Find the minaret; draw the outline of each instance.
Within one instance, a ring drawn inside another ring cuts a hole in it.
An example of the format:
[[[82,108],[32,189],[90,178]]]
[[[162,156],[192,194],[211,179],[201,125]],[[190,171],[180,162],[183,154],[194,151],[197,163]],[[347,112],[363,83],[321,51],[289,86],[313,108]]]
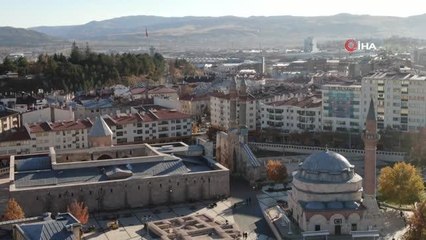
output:
[[[246,82],[244,78],[242,78],[240,86],[239,97],[239,118],[240,138],[240,142],[242,143],[246,143],[248,142],[248,138],[247,117],[247,97],[248,99],[247,87]]]
[[[365,214],[364,214],[362,223],[365,230],[372,229],[379,229],[383,228],[383,219],[378,206],[376,198],[376,153],[377,143],[379,139],[379,135],[377,133],[377,125],[374,106],[373,100],[371,98],[366,121],[366,128],[363,134],[363,139],[365,148],[364,159],[364,167],[363,190],[363,200],[362,204],[365,206],[366,210]]]
[[[229,93],[230,97],[230,113],[229,124],[228,128],[231,129],[237,128],[238,127],[237,122],[236,111],[237,113],[237,100],[238,96],[236,84],[236,78],[234,77],[231,81]]]
[[[246,105],[247,97],[247,87],[246,82],[243,78],[241,81],[239,95],[239,123],[240,127],[246,127],[247,123],[246,121],[247,109],[247,103]]]
[[[364,186],[364,195],[368,195],[375,198],[376,194],[376,153],[377,143],[379,139],[379,135],[377,133],[377,126],[375,114],[374,104],[372,99],[371,99],[369,108],[366,120],[366,127],[365,131],[363,135],[363,139],[365,148],[364,161],[364,180],[363,178]]]

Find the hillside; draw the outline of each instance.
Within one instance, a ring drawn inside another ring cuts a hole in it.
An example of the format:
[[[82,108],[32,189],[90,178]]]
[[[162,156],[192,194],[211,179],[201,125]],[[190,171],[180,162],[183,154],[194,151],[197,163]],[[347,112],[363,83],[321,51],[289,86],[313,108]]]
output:
[[[38,32],[37,31],[20,28],[6,27],[0,27],[0,47],[11,47],[9,46],[18,47],[26,47],[43,46],[52,44],[56,43],[65,42],[56,37],[48,36],[47,34]]]
[[[53,36],[68,39],[102,42],[114,42],[123,44],[142,45],[153,43],[160,45],[189,48],[196,47],[212,48],[249,47],[256,47],[260,44],[266,47],[281,47],[290,43],[300,43],[308,36],[313,36],[319,40],[324,40],[354,38],[385,38],[393,36],[400,36],[426,39],[426,14],[407,18],[361,15],[339,14],[334,16],[314,17],[280,16],[262,17],[250,17],[246,18],[229,16],[219,17],[169,17],[147,16],[132,16],[116,18],[102,21],[93,21],[82,25],[46,27],[35,27],[31,29]],[[145,38],[145,27],[149,33],[149,38]]]

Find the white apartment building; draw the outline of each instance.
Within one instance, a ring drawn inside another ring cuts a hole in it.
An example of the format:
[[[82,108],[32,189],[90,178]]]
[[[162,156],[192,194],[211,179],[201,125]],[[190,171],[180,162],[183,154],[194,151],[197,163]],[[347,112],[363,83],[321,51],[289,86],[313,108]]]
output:
[[[192,135],[192,127],[191,116],[174,110],[166,109],[152,109],[139,113],[122,114],[112,117],[108,115],[104,116],[104,120],[109,126],[113,132],[113,144],[116,145],[130,143],[137,143],[146,142],[153,143],[165,141],[182,140],[189,139]],[[88,133],[93,125],[93,121],[89,119],[83,119],[75,121],[47,122],[25,124],[24,128],[8,134],[0,135],[0,155],[32,153],[44,151],[53,146],[58,150],[81,149],[88,148]]]
[[[330,85],[322,85],[322,131],[346,131],[359,132],[363,130],[364,122],[365,118],[362,118],[361,109],[363,104],[362,100],[361,87],[360,85]]]
[[[312,132],[316,132],[321,130],[321,99],[314,96],[310,96],[308,97],[290,98],[286,100],[268,103],[260,103],[260,112],[261,129],[278,129],[284,133],[299,132],[303,132],[307,131]]]
[[[70,106],[68,109],[64,109],[51,106],[52,107],[48,107],[31,111],[23,112],[22,115],[22,124],[40,122],[49,121],[53,122],[58,121],[71,121],[75,120],[74,117],[74,113]]]
[[[0,133],[7,131],[8,131],[11,129],[21,126],[21,118],[20,113],[6,108],[0,105]]]
[[[104,119],[113,132],[113,144],[139,143],[144,142],[154,143],[159,141],[164,142],[178,140],[182,140],[188,138],[192,135],[192,123],[191,116],[174,110],[164,109],[159,110],[150,110],[147,112],[128,114],[120,114],[114,117],[109,116]]]
[[[196,96],[186,96],[188,97],[183,97],[179,99],[180,104],[182,112],[198,118],[204,115],[205,113],[210,111],[210,96],[194,97]]]
[[[371,97],[374,101],[377,119],[377,125],[378,129],[390,128],[402,131],[414,132],[426,126],[426,76],[414,74],[401,70],[393,72],[378,72],[366,77],[362,78],[362,96],[363,102],[362,115],[362,119],[365,120],[368,110],[368,104]]]
[[[211,125],[216,128],[226,130],[229,128],[230,110],[230,94],[217,94],[210,97]],[[248,95],[247,99],[242,98],[238,98],[237,103],[237,119],[239,119],[239,106],[242,101],[246,101],[246,118],[247,126],[248,130],[256,130],[256,102],[253,96]]]

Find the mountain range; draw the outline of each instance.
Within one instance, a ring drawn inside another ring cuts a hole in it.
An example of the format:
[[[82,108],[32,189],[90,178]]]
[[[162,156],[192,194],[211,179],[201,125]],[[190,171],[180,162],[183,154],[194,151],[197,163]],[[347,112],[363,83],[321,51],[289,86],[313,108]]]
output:
[[[108,44],[115,44],[139,46],[145,46],[149,45],[191,49],[192,48],[246,48],[262,46],[267,47],[285,47],[292,44],[302,45],[305,38],[311,35],[320,41],[352,38],[365,39],[376,39],[397,36],[426,39],[426,14],[403,18],[399,17],[374,16],[366,15],[337,14],[339,15],[316,17],[279,16],[262,17],[258,16],[245,18],[232,16],[214,17],[170,17],[148,16],[129,16],[100,21],[93,21],[82,25],[66,26],[43,26],[31,28],[27,31],[34,31],[45,34],[40,36],[48,36],[70,41],[85,41]],[[0,28],[0,45],[4,44],[2,34],[3,29]],[[29,37],[27,42],[36,37]]]
[[[64,42],[62,39],[56,37],[50,36],[44,33],[28,29],[21,28],[5,27],[0,27],[0,47],[31,47],[44,46],[57,43]]]

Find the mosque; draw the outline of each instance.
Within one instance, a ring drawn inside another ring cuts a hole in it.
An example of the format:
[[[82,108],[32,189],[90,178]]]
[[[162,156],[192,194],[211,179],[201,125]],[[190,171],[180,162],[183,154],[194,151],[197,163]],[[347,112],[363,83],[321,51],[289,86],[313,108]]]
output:
[[[350,234],[351,232],[372,230],[380,228],[381,217],[376,198],[376,149],[378,138],[373,101],[371,101],[366,121],[366,129],[363,136],[365,146],[364,165],[364,179],[354,171],[354,166],[343,156],[335,152],[326,150],[321,152],[315,153],[306,158],[304,162],[300,164],[297,170],[293,174],[293,186],[288,200],[289,206],[292,216],[299,226],[302,231],[309,232],[320,232],[337,235],[344,234]]]

